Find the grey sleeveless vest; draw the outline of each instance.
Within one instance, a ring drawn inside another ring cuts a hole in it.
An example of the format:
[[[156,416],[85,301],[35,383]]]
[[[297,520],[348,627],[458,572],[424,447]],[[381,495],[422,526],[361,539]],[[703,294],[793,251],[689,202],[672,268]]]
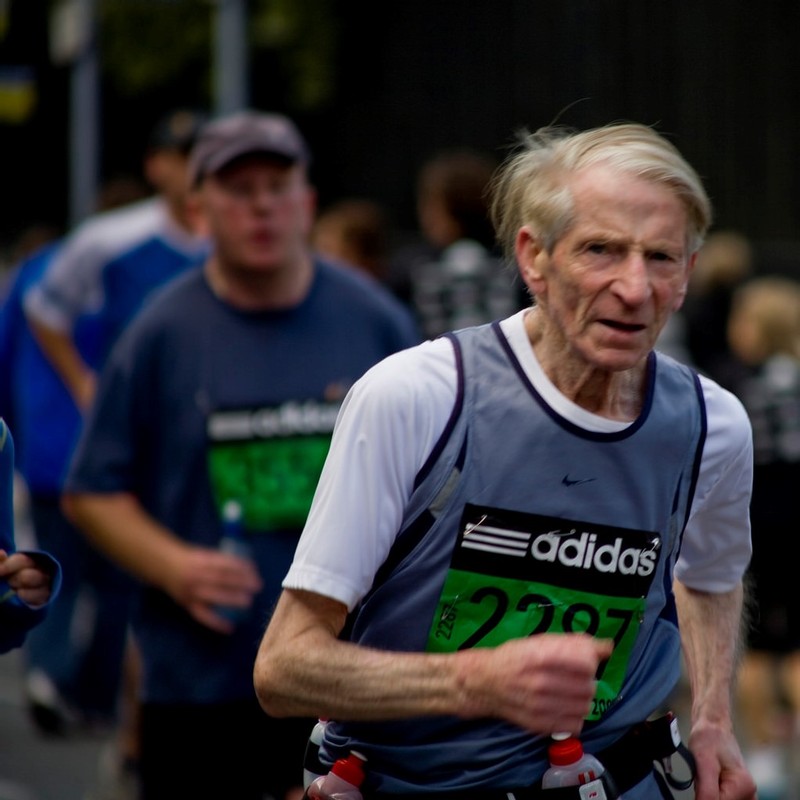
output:
[[[697,375],[663,354],[650,354],[645,401],[639,418],[623,432],[609,434],[584,431],[555,413],[530,384],[497,323],[451,333],[458,370],[458,399],[445,431],[419,475],[400,533],[370,592],[353,615],[349,638],[365,646],[405,651],[456,650],[465,647],[495,645],[507,638],[549,631],[582,630],[620,638],[617,683],[584,728],[583,741],[590,753],[605,747],[662,705],[680,676],[680,646],[671,581],[692,499],[705,436],[705,408]],[[385,723],[332,723],[326,735],[325,754],[337,758],[350,747],[366,752],[370,785],[383,791],[398,792],[521,786],[537,781],[546,767],[546,740],[495,719],[469,720],[436,717]]]

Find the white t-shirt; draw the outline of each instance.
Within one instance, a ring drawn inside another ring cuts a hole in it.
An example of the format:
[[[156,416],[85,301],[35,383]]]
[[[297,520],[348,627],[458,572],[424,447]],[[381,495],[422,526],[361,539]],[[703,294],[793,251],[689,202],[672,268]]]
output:
[[[329,453],[293,563],[283,582],[284,588],[309,590],[342,602],[351,610],[372,586],[374,576],[394,542],[416,476],[444,430],[456,400],[457,376],[453,347],[449,339],[437,339],[394,354],[372,368],[353,386],[341,409]],[[708,429],[696,490],[675,574],[689,588],[710,592],[727,592],[739,583],[751,556],[749,507],[752,478],[752,440],[749,420],[739,399],[710,380],[701,378],[707,413]],[[524,325],[525,309],[500,323],[515,355],[531,383],[550,406],[565,419],[588,431],[615,432],[632,423],[614,421],[588,412],[564,397],[546,376],[533,353]]]
[[[26,314],[44,325],[69,334],[80,316],[101,309],[104,301],[103,284],[103,271],[109,263],[134,250],[148,240],[157,237],[177,251],[186,255],[187,259],[199,259],[206,251],[208,246],[204,239],[194,236],[179,226],[169,211],[166,203],[162,197],[150,197],[121,207],[90,216],[67,237],[49,265],[41,281],[37,282],[25,296],[23,301]]]

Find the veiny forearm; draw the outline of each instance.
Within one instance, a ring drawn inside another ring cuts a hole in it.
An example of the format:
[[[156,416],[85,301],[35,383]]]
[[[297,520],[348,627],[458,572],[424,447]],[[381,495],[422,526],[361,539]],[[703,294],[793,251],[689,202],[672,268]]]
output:
[[[346,610],[339,604],[321,597],[303,596],[317,607],[325,606],[326,625],[318,627],[304,617],[304,609],[294,604],[288,610],[285,595],[279,604],[271,625],[262,642],[254,670],[254,681],[259,700],[266,711],[275,716],[312,716],[356,720],[379,720],[421,715],[453,713],[457,707],[457,689],[447,657],[413,653],[394,653],[357,646],[336,638],[345,621]],[[284,628],[287,614],[292,621]],[[278,627],[282,635],[273,635]]]
[[[693,590],[676,581],[675,591],[685,663],[692,691],[692,714],[694,722],[702,720],[725,725],[730,724],[732,695],[731,689],[740,654],[743,602],[743,590],[741,585],[728,593],[712,594]]]
[[[299,715],[355,720],[378,720],[449,714],[463,718],[495,717],[535,732],[580,731],[596,688],[594,678],[600,661],[610,656],[613,643],[583,634],[543,635],[514,639],[495,647],[481,647],[446,654],[380,651],[340,641],[337,637],[345,623],[346,609],[341,603],[310,592],[285,591],[261,643],[254,671],[254,684],[263,709],[276,716]]]

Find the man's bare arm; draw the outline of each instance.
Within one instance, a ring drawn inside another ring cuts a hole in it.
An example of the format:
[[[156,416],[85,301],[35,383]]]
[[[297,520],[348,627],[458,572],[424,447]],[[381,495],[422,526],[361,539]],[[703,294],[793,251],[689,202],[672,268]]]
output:
[[[755,798],[755,786],[745,766],[739,746],[734,735],[732,716],[732,688],[739,656],[743,606],[743,589],[741,585],[726,593],[714,594],[692,590],[676,580],[674,589],[677,605],[685,663],[692,692],[692,717],[689,745],[697,759],[698,774],[696,800],[750,800]]]
[[[255,688],[263,709],[275,716],[302,715],[338,719],[379,720],[431,715],[454,715],[464,718],[499,717],[538,733],[580,730],[595,691],[594,678],[599,662],[611,654],[611,642],[595,640],[584,634],[544,635],[514,640],[495,648],[477,648],[450,654],[405,653],[376,650],[341,641],[337,638],[346,620],[346,607],[340,603],[310,592],[284,590],[261,644],[254,669]]]
[[[69,391],[79,409],[84,412],[89,408],[94,398],[96,383],[95,373],[85,362],[80,355],[70,334],[51,327],[28,317],[29,326],[40,348]]]
[[[694,717],[722,723],[729,722],[731,718],[732,686],[740,652],[740,633],[743,604],[743,592],[741,586],[728,593],[714,594],[693,590],[676,581],[675,592],[679,616],[684,655],[692,690]]]
[[[85,534],[92,544],[127,571],[144,582],[155,586],[168,594],[201,623],[217,631],[229,633],[233,625],[215,612],[217,606],[248,607],[263,584],[252,562],[210,547],[202,547],[184,540],[150,516],[132,494],[120,492],[108,494],[65,494],[63,504],[66,514]]]

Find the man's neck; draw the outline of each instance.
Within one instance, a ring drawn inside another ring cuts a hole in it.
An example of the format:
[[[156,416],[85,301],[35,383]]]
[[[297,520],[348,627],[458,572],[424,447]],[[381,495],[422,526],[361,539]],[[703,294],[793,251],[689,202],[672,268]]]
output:
[[[308,293],[313,279],[314,270],[313,261],[308,254],[289,267],[278,268],[270,271],[258,271],[237,266],[221,260],[217,254],[213,254],[204,266],[204,273],[211,289],[218,298],[235,308],[246,311],[253,311],[291,308],[301,303]]]
[[[534,308],[526,314],[526,330],[537,360],[544,373],[555,388],[569,400],[588,412],[614,420],[629,422],[635,420],[641,411],[647,367],[645,362],[631,369],[620,371],[604,370],[582,361],[569,351],[567,343],[561,349],[553,346],[554,336],[550,336],[541,325],[542,317]]]

